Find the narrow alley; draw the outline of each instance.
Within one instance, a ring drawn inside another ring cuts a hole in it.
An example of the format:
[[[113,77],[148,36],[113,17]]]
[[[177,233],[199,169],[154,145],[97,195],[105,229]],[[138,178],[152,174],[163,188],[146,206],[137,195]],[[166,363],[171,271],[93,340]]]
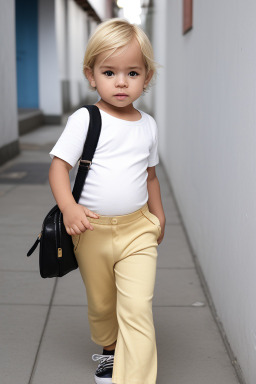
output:
[[[20,137],[22,151],[20,155],[0,168],[0,238],[1,242],[0,279],[0,339],[1,351],[0,368],[2,384],[69,384],[93,384],[95,365],[91,358],[92,354],[101,352],[101,347],[91,342],[87,315],[86,293],[78,269],[61,278],[43,279],[39,276],[38,260],[38,248],[29,258],[25,255],[41,229],[42,220],[51,207],[55,204],[48,181],[48,173],[50,162],[49,152],[65,126],[44,126]],[[158,384],[239,384],[238,380],[208,305],[197,274],[191,253],[176,206],[161,163],[155,168],[159,178],[167,222],[164,240],[159,246],[158,262],[153,309],[158,351]]]

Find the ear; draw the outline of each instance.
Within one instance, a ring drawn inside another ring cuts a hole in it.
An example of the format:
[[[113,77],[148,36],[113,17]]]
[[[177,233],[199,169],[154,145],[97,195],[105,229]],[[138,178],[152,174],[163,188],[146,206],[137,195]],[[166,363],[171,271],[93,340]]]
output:
[[[90,67],[86,67],[84,70],[84,73],[89,82],[91,86],[95,88],[96,86],[96,84],[94,78],[93,71]]]
[[[147,86],[151,79],[154,73],[154,71],[152,70],[150,70],[147,75],[144,82],[144,88]]]

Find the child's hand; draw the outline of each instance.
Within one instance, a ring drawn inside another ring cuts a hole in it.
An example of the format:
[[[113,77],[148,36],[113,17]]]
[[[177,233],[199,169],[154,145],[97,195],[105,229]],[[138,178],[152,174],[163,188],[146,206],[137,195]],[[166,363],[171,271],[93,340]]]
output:
[[[164,236],[165,228],[165,219],[162,223],[160,220],[161,232],[161,233],[158,239],[157,238],[158,246],[162,241]]]
[[[91,224],[87,218],[87,216],[94,218],[99,218],[99,215],[91,211],[87,208],[83,206],[76,203],[71,203],[73,204],[69,204],[62,210],[63,216],[63,222],[65,226],[66,230],[69,235],[73,235],[80,234],[84,232],[88,229],[93,230],[93,228]]]
[[[162,242],[164,235],[164,231],[162,231],[161,234],[157,240],[158,244],[158,245]]]

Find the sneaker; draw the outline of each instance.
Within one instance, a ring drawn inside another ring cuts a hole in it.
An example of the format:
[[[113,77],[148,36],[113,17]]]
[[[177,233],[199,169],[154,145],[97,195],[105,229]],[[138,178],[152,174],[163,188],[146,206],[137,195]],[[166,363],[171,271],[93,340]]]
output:
[[[97,368],[94,376],[95,382],[97,384],[112,384],[112,377],[113,369],[114,355],[106,355],[94,354],[92,355],[92,359],[93,361],[97,361],[99,360],[100,362]]]

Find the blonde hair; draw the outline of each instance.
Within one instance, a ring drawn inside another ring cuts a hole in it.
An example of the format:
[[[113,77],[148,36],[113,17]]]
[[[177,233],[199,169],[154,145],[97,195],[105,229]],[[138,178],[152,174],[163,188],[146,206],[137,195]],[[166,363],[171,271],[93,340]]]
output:
[[[149,71],[153,70],[153,78],[156,73],[156,68],[158,65],[154,60],[153,48],[147,35],[140,27],[135,24],[130,24],[127,20],[119,18],[112,18],[99,24],[90,38],[87,45],[83,63],[83,72],[86,78],[86,69],[89,68],[93,71],[96,59],[98,55],[105,51],[112,50],[107,57],[111,55],[119,48],[124,47],[135,38],[136,38],[140,46],[146,70],[146,76]],[[90,84],[90,89],[95,90]]]

